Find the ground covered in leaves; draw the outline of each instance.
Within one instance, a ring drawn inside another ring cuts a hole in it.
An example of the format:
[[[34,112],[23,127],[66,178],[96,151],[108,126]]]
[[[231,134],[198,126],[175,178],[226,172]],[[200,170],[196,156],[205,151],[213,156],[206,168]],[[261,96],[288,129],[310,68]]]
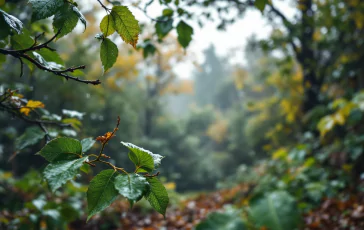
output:
[[[102,228],[117,229],[126,229],[135,230],[142,229],[149,230],[166,229],[170,230],[177,229],[184,229],[189,230],[205,219],[210,212],[217,211],[222,211],[225,205],[234,205],[240,207],[247,207],[249,198],[249,193],[254,186],[242,184],[233,188],[220,190],[208,193],[202,193],[191,198],[181,201],[177,206],[169,208],[165,218],[156,212],[145,212],[140,206],[136,206],[131,211],[128,203],[124,201],[115,202],[107,211],[104,216],[97,216],[86,225],[84,224],[84,220],[75,221],[70,225],[70,229],[98,229]],[[304,215],[304,224],[303,229],[312,230],[318,229],[323,230],[331,229],[334,230],[355,230],[364,229],[364,193],[358,194],[344,193],[341,199],[335,198],[325,198],[321,203],[319,207],[309,212]],[[260,229],[269,230],[269,225]]]

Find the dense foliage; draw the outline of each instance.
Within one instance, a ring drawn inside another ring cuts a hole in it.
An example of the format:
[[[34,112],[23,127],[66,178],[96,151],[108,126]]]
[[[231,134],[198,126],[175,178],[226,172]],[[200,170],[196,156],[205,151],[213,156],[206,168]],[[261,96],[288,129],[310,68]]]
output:
[[[364,88],[364,2],[357,0],[315,0],[287,1],[294,10],[294,16],[286,16],[280,1],[256,0],[227,1],[205,0],[126,2],[96,0],[92,2],[48,0],[0,1],[0,167],[0,228],[19,229],[126,229],[194,229],[362,229],[364,214],[364,156],[363,152]],[[260,11],[271,27],[270,35],[262,39],[252,36],[244,49],[245,64],[229,64],[230,56],[220,57],[213,45],[206,49],[203,61],[194,61],[196,67],[190,79],[179,79],[174,69],[176,64],[194,59],[188,47],[200,37],[193,35],[197,28],[214,21],[221,31],[241,18],[251,9]],[[138,10],[148,17],[146,22],[135,16],[134,10]],[[149,16],[154,7],[160,9],[157,17]]]

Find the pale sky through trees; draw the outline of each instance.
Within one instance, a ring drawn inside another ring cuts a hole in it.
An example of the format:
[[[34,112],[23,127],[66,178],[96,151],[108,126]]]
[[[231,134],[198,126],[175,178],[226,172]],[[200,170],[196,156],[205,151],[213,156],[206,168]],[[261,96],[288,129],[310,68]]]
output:
[[[267,20],[261,13],[261,12],[255,9],[251,9],[246,12],[244,18],[237,20],[234,24],[227,26],[226,31],[221,31],[217,30],[217,22],[206,21],[204,27],[200,28],[197,23],[192,24],[194,31],[193,39],[187,50],[187,55],[191,54],[197,58],[198,63],[203,63],[203,51],[208,48],[212,43],[215,47],[216,51],[219,56],[228,56],[230,64],[244,64],[244,49],[247,42],[250,37],[255,34],[259,38],[264,38],[268,37],[272,29]],[[174,70],[177,75],[182,78],[190,78],[192,71],[196,67],[190,62],[175,66]],[[273,1],[277,8],[281,9],[288,18],[292,18],[296,9],[290,7],[289,1],[284,1]],[[148,14],[153,17],[159,15],[162,10],[159,5],[154,5],[148,10]],[[133,12],[138,20],[147,22],[150,21],[141,10],[133,9]]]

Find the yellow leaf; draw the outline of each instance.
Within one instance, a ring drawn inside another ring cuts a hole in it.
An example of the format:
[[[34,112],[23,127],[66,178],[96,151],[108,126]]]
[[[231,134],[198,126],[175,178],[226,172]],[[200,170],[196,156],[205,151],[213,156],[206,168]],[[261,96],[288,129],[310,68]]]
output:
[[[340,114],[340,110],[339,112],[333,115],[333,117],[336,125],[337,124],[344,125],[345,123],[345,118],[341,112]]]
[[[326,133],[333,129],[335,122],[331,114],[320,119],[319,123],[318,123],[317,127],[320,132],[321,137],[324,137]]]
[[[67,124],[71,124],[72,127],[77,130],[80,130],[80,128],[82,125],[81,121],[75,118],[65,118],[67,119],[63,119],[62,122]]]
[[[176,188],[176,184],[173,182],[168,182],[170,183],[165,183],[164,185],[167,190],[175,190]]]
[[[44,104],[42,102],[38,101],[29,100],[25,106],[21,108],[20,107],[20,112],[26,115],[27,116],[29,115],[30,111],[34,110],[36,108],[44,108]]]
[[[279,149],[275,151],[272,155],[272,158],[275,159],[286,159],[288,154],[286,149],[284,148],[279,148]]]
[[[29,100],[26,106],[26,107],[33,108],[44,108],[44,104],[42,102],[38,101]]]
[[[351,164],[344,164],[342,167],[342,169],[348,172],[352,172],[351,171],[353,167],[353,165]]]
[[[207,137],[208,136],[217,143],[222,143],[226,138],[227,133],[228,129],[228,124],[227,120],[221,119],[216,121],[214,122],[216,123],[211,124],[208,128],[206,132]]]
[[[263,150],[268,151],[272,149],[272,146],[268,144],[263,146]]]
[[[20,112],[26,115],[27,116],[28,116],[31,110],[28,108],[22,108],[21,107]]]
[[[311,157],[307,159],[304,163],[303,167],[308,168],[314,165],[316,161],[314,157]]]

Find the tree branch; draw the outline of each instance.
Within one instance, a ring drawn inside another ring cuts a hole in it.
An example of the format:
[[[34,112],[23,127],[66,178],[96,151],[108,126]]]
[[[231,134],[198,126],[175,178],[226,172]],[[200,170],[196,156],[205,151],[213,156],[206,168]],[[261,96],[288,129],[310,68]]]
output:
[[[292,47],[294,52],[297,59],[298,60],[302,59],[300,58],[301,54],[299,49],[296,44],[295,44],[293,40],[294,31],[293,27],[294,28],[292,24],[283,13],[276,8],[271,4],[267,4],[267,5],[270,9],[270,11],[279,17],[283,22],[283,23],[286,27],[288,31],[292,36],[293,37],[289,39],[289,43],[290,43]]]
[[[71,73],[78,69],[85,69],[84,65],[76,67],[70,67],[63,70],[55,70],[48,67],[40,63],[36,60],[28,55],[27,52],[32,51],[34,51],[44,49],[48,49],[54,51],[56,50],[52,48],[47,45],[52,42],[57,36],[60,32],[62,30],[59,30],[52,38],[44,43],[37,45],[37,40],[41,35],[36,36],[35,39],[34,44],[30,47],[25,49],[17,50],[12,50],[0,49],[0,53],[5,55],[9,55],[14,57],[20,60],[21,64],[22,67],[23,65],[22,59],[26,59],[32,63],[40,69],[44,71],[50,72],[56,75],[63,77],[67,80],[70,79],[81,83],[97,85],[101,84],[101,81],[99,79],[95,80],[84,80],[69,75],[66,73]],[[23,72],[21,68],[21,77]]]

